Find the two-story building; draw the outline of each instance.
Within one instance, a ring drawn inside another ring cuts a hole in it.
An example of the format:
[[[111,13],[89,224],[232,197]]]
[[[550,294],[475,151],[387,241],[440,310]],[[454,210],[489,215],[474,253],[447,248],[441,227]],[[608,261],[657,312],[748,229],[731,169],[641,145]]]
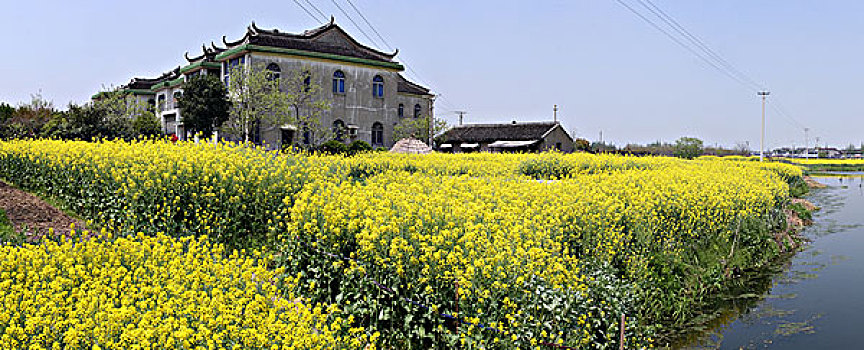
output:
[[[320,97],[329,102],[329,109],[321,113],[321,124],[332,129],[335,138],[346,143],[356,140],[363,140],[375,147],[390,147],[396,142],[393,138],[394,127],[404,118],[419,118],[433,115],[434,95],[426,88],[407,80],[401,73],[405,67],[395,60],[397,52],[385,53],[359,43],[332,20],[329,24],[298,34],[281,32],[277,29],[266,30],[257,27],[253,21],[241,38],[230,41],[223,35],[221,48],[211,42],[210,47],[202,46],[202,54],[196,57],[185,56],[188,63],[155,79],[134,79],[120,89],[132,91],[140,90],[140,94],[154,105],[165,133],[184,138],[185,133],[182,123],[182,110],[176,109],[176,100],[182,96],[182,87],[185,80],[196,74],[218,75],[227,84],[230,79],[230,68],[240,65],[263,67],[277,75],[300,70],[308,71],[315,83],[322,87]],[[288,125],[259,125],[254,131],[253,139],[274,148],[292,144],[303,145],[313,142],[300,126]],[[231,140],[231,135],[220,135]]]

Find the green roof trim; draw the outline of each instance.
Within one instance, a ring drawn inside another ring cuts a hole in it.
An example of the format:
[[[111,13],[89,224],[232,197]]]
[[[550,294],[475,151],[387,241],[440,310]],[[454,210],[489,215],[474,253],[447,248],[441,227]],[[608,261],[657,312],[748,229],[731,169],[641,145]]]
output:
[[[166,88],[183,84],[185,78],[181,76],[173,80],[169,81],[162,82],[151,87],[152,92],[153,91],[157,91],[163,88]]]
[[[91,96],[91,99],[97,99],[101,98],[106,95],[113,93],[128,93],[134,95],[155,95],[155,92],[150,90],[140,89],[120,89],[113,91],[105,91],[99,92]]]
[[[221,65],[219,63],[215,62],[200,61],[180,68],[180,73],[187,73],[196,70],[200,68],[221,68]]]
[[[291,49],[245,44],[220,53],[215,58],[218,60],[223,60],[233,55],[244,51],[259,52],[282,54],[294,56],[314,58],[330,60],[353,63],[372,66],[387,68],[403,71],[405,67],[400,64],[395,62],[384,62],[373,60],[346,56],[338,55]]]
[[[151,91],[152,90],[138,89],[124,89],[123,91],[131,93],[137,95],[155,95],[155,92]]]

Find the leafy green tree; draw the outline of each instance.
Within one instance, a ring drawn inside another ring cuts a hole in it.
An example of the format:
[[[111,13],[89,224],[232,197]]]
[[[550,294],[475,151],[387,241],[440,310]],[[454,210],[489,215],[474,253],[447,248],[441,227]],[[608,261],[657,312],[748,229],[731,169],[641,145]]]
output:
[[[31,101],[16,108],[9,118],[3,122],[2,135],[5,138],[22,138],[39,136],[44,125],[48,123],[57,112],[54,107],[52,102],[42,98],[41,94],[31,94]],[[10,110],[8,108],[4,108],[6,113]]]
[[[91,104],[86,104],[81,106],[70,104],[65,115],[65,124],[58,137],[70,139],[80,139],[90,141],[108,136],[110,132],[105,124],[105,112],[95,107]]]
[[[288,96],[280,91],[280,79],[275,77],[273,73],[268,71],[261,65],[248,66],[244,64],[229,68],[228,85],[228,97],[231,103],[229,118],[225,124],[225,129],[233,134],[242,136],[244,142],[251,142],[255,126],[265,122],[275,125],[291,123],[291,108]]]
[[[688,159],[692,159],[702,155],[703,151],[703,141],[697,138],[691,137],[682,137],[676,140],[675,147],[675,156],[682,158]]]
[[[320,146],[320,151],[331,154],[346,154],[348,151],[348,147],[344,143],[334,140],[329,141],[325,142]]]
[[[331,104],[321,97],[321,86],[316,83],[308,67],[288,71],[280,77],[280,86],[287,97],[287,101],[293,113],[293,117],[290,122],[301,127],[304,132],[309,131],[311,147],[317,146],[333,137],[333,131],[321,123],[323,112],[329,110]]]
[[[154,136],[160,134],[161,130],[159,121],[152,112],[146,111],[135,117],[132,123],[134,133],[138,136]]]
[[[587,139],[578,138],[574,140],[574,150],[581,151],[590,151],[590,143]]]
[[[119,89],[114,89],[103,93],[87,107],[94,109],[95,115],[89,115],[88,117],[102,118],[101,122],[104,126],[99,134],[100,137],[110,138],[133,139],[139,135],[135,127],[135,120],[141,116],[147,114],[153,114],[149,110],[147,103],[138,99],[133,95]]]
[[[362,140],[354,140],[348,147],[348,153],[352,155],[365,152],[370,152],[374,149],[368,143]]]
[[[187,130],[196,133],[201,133],[205,138],[209,138],[213,133],[214,129],[220,128],[229,118],[232,105],[228,98],[228,90],[218,77],[208,75],[206,76],[196,76],[185,83],[183,96],[178,100],[178,106],[182,111],[183,123]]]
[[[0,103],[0,123],[4,123],[13,116],[16,110],[15,107],[12,106],[6,103]]]
[[[605,153],[614,152],[618,149],[612,144],[608,144],[602,141],[596,141],[592,143],[591,144],[590,148],[592,153]]]
[[[449,128],[448,124],[444,120],[428,116],[421,116],[417,118],[413,118],[407,117],[400,120],[398,124],[394,128],[394,138],[397,140],[409,137],[412,137],[427,142],[430,138],[430,131],[432,132],[431,137],[439,136],[448,130]],[[430,128],[430,122],[432,123]]]

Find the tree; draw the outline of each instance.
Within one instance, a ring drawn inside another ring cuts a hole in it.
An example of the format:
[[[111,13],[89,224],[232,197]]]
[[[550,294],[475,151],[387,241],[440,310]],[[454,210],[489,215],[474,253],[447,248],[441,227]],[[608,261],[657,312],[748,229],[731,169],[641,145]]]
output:
[[[308,67],[304,67],[290,71],[280,77],[284,93],[287,97],[287,101],[293,113],[293,118],[292,123],[301,127],[303,132],[308,132],[311,145],[309,146],[314,147],[332,138],[332,131],[321,123],[321,117],[324,111],[329,110],[330,106],[329,103],[321,98],[321,86],[315,83],[312,75]]]
[[[289,123],[291,119],[291,108],[288,96],[280,91],[280,79],[259,65],[251,66],[241,65],[229,68],[228,81],[228,96],[231,103],[229,118],[225,124],[228,131],[235,134],[242,135],[244,142],[250,142],[254,128],[264,122],[279,125]]]
[[[4,121],[2,136],[8,138],[17,138],[34,137],[39,136],[44,125],[49,122],[56,113],[52,102],[42,98],[41,94],[31,94],[31,101],[26,104],[22,104]],[[9,108],[4,108],[7,113]]]
[[[370,152],[374,149],[366,142],[362,140],[355,140],[348,146],[347,150],[348,154],[353,155],[361,153]]]
[[[152,115],[154,119],[155,116],[149,109],[146,102],[140,100],[135,96],[118,88],[100,93],[100,97],[93,101],[89,106],[85,107],[95,109],[89,113],[96,113],[87,117],[101,119],[104,126],[101,131],[99,136],[109,138],[133,139],[139,135],[135,127],[135,120],[144,115]]]
[[[417,138],[425,142],[430,139],[430,128],[432,133],[432,137],[439,136],[450,128],[444,120],[428,116],[421,116],[417,118],[403,118],[394,128],[394,137],[396,140],[409,137]],[[431,119],[432,124],[431,129],[429,124]]]
[[[609,153],[614,152],[617,150],[614,144],[608,144],[603,141],[596,141],[592,143],[591,144],[590,148],[592,153]]]
[[[320,147],[320,151],[330,154],[344,154],[348,152],[348,147],[344,143],[334,140],[330,140],[323,143]]]
[[[159,121],[152,112],[147,111],[142,113],[135,118],[132,123],[135,135],[140,136],[154,136],[160,134],[161,130]]]
[[[0,123],[4,123],[13,116],[16,110],[15,107],[12,106],[6,103],[0,103]]]
[[[690,137],[682,137],[676,140],[675,147],[675,156],[682,158],[688,159],[692,159],[701,155],[703,151],[703,143],[701,139]]]
[[[751,151],[749,144],[749,142],[737,142],[735,146],[734,150],[738,155],[747,156],[745,155],[750,155]],[[794,149],[790,150],[794,153]]]
[[[590,151],[590,142],[585,139],[579,138],[578,138],[574,140],[574,150],[581,151]]]
[[[204,76],[197,75],[185,83],[183,96],[178,100],[178,106],[182,111],[183,123],[187,130],[196,133],[201,133],[205,138],[209,138],[213,133],[214,129],[220,128],[229,118],[232,104],[228,99],[228,91],[223,83],[215,76],[210,75]]]
[[[107,137],[110,135],[110,131],[105,124],[105,111],[95,108],[92,103],[80,106],[72,104],[69,105],[65,117],[65,124],[61,125],[58,133],[52,136],[70,139],[80,139],[89,141],[100,138]]]

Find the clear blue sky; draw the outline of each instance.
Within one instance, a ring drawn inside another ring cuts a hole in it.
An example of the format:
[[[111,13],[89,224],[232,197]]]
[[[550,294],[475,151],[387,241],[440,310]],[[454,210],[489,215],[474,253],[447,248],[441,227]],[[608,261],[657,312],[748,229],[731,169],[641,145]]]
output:
[[[602,130],[605,140],[621,145],[628,142],[670,141],[685,135],[728,146],[747,141],[758,149],[760,102],[754,92],[714,70],[612,0],[532,1],[439,1],[352,0],[386,39],[421,77],[407,71],[407,75],[442,95],[436,106],[438,114],[455,123],[454,110],[467,110],[466,122],[551,119],[553,103],[560,105],[559,117],[573,134],[595,141]],[[297,32],[320,25],[290,0],[274,2],[202,1],[84,1],[2,1],[3,19],[0,23],[3,53],[0,57],[0,101],[15,103],[26,101],[31,93],[39,91],[61,108],[71,101],[82,103],[103,86],[125,84],[132,76],[152,77],[186,62],[182,53],[198,54],[202,43],[240,37],[253,19],[261,27]],[[792,118],[811,128],[811,144],[816,136],[834,146],[864,143],[864,100],[860,90],[864,77],[864,1],[690,1],[653,0],[659,6],[731,62],[771,90],[770,101],[777,101]],[[804,143],[803,127],[769,108],[767,141],[770,147]],[[372,45],[333,4],[332,0],[309,0],[362,42]],[[364,23],[343,0],[336,0],[360,25]]]

